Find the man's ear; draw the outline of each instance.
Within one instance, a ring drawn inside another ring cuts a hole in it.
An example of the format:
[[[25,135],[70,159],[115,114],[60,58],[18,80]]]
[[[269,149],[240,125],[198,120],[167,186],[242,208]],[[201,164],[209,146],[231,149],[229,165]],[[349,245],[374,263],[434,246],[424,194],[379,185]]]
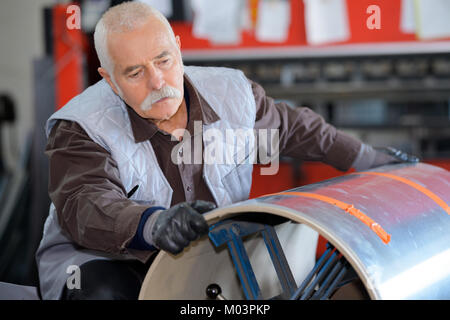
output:
[[[176,43],[178,47],[178,49],[181,49],[181,41],[179,36],[178,35],[174,38],[176,39]]]
[[[107,82],[116,94],[119,95],[119,91],[118,89],[112,80],[111,77],[107,71],[107,70],[101,67],[100,67],[97,69],[99,73]]]
[[[182,59],[183,61],[181,50],[181,41],[179,36],[177,35],[175,38],[176,42],[175,40],[178,50],[179,57],[181,61],[181,65],[183,66],[183,62]]]

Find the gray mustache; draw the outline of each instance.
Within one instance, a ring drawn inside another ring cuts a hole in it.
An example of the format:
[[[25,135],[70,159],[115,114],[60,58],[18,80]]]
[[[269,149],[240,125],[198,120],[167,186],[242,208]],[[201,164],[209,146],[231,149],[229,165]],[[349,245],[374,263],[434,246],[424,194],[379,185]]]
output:
[[[177,89],[173,87],[167,85],[158,90],[152,91],[145,99],[141,104],[141,108],[143,111],[147,111],[151,109],[152,105],[159,100],[163,99],[164,98],[180,98],[181,96],[181,92]]]

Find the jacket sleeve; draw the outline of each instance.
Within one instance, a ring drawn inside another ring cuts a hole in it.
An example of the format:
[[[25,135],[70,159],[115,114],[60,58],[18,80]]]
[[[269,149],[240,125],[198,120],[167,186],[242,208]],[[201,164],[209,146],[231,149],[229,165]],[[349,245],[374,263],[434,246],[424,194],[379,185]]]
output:
[[[49,159],[49,196],[55,206],[61,228],[67,233],[74,242],[83,247],[115,254],[130,253],[144,262],[151,256],[153,252],[128,248],[128,245],[136,234],[143,212],[150,207],[137,203],[127,198],[127,193],[131,190],[125,190],[120,180],[117,164],[108,152],[93,141],[77,123],[69,121],[59,120],[52,129],[49,136],[45,152]]]
[[[257,83],[250,81],[251,83],[256,104],[256,118],[255,129],[260,129],[267,128],[279,130],[279,149],[280,155],[287,156],[302,160],[319,161],[329,164],[338,169],[344,171],[348,170],[356,158],[362,145],[360,141],[338,130],[330,124],[326,123],[322,117],[310,109],[305,107],[298,107],[294,108],[283,102],[276,103],[271,97],[267,96],[263,88]]]
[[[352,168],[360,171],[391,163],[399,162],[393,157],[385,154],[374,149],[370,146],[326,123],[322,117],[307,107],[292,107],[282,102],[276,103],[271,97],[267,96],[263,88],[258,84],[250,80],[256,104],[256,116],[255,129],[279,129],[279,154],[302,160],[320,161],[330,165],[342,171],[346,171]]]

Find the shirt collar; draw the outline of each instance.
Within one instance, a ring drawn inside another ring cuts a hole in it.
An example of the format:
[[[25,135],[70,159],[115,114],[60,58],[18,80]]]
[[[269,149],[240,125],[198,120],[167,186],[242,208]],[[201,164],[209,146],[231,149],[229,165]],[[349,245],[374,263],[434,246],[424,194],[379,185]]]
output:
[[[205,99],[201,95],[194,86],[192,82],[186,74],[184,74],[184,89],[185,99],[188,106],[189,117],[188,120],[187,129],[193,134],[194,121],[202,121],[203,124],[211,124],[221,119]],[[159,132],[164,134],[155,124],[137,114],[131,107],[127,105],[127,110],[129,117],[134,138],[136,143],[142,142],[152,138],[155,134]]]

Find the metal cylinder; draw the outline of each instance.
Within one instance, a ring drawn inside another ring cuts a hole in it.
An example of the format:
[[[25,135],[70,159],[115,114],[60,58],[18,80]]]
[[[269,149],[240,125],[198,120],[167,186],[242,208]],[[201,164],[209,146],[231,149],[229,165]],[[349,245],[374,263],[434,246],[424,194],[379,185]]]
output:
[[[371,299],[450,299],[450,172],[434,166],[421,163],[412,165],[389,165],[369,171],[351,174],[294,189],[241,202],[212,211],[205,216],[210,224],[233,217],[258,212],[287,218],[320,234],[339,250],[356,272]],[[179,279],[185,279],[172,287],[173,298],[203,298],[194,294],[196,283],[202,286],[201,278],[206,276],[208,284],[214,282],[214,268],[223,268],[215,271],[233,279],[232,264],[223,262],[228,256],[212,247],[208,237],[203,237],[177,257],[161,252],[155,260],[148,273],[141,290],[140,299],[171,298],[170,294],[163,297],[156,293],[163,285],[163,275],[168,272],[178,273]],[[311,232],[309,237],[298,241],[294,247],[310,260],[311,252],[305,245],[306,239],[315,245],[314,236]],[[196,274],[193,270],[204,265],[211,265],[210,271]],[[292,245],[293,241],[285,241],[282,245],[287,257],[295,251],[286,251],[285,246]],[[215,264],[215,256],[222,262]],[[294,261],[303,259],[300,254]],[[197,267],[183,268],[190,264]]]

